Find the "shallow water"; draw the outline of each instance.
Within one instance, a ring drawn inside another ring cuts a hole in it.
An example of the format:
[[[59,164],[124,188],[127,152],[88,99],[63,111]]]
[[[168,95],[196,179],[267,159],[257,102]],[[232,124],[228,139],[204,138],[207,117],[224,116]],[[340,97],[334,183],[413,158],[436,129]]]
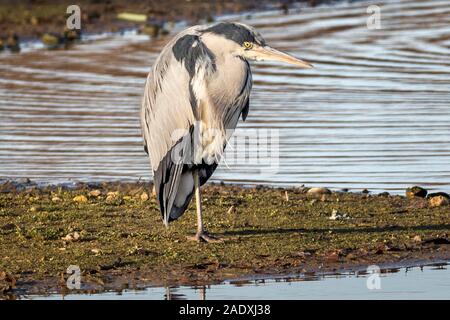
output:
[[[378,274],[369,273],[359,274],[351,273],[335,275],[294,276],[287,278],[273,278],[239,281],[228,281],[221,284],[201,287],[150,288],[138,291],[125,291],[121,293],[110,293],[87,295],[52,295],[44,297],[26,297],[33,299],[148,299],[156,300],[167,299],[205,299],[209,300],[220,299],[240,300],[251,299],[277,299],[281,300],[296,299],[450,299],[450,268],[445,264],[439,265],[408,268],[394,268],[380,271],[379,282],[374,277]]]
[[[240,128],[273,128],[280,131],[280,163],[277,172],[261,171],[253,164],[222,165],[212,178],[217,181],[290,185],[323,185],[334,188],[385,190],[400,192],[407,186],[417,184],[441,191],[450,191],[450,8],[447,1],[425,0],[375,2],[381,6],[381,30],[368,30],[366,24],[368,2],[342,3],[336,5],[305,9],[285,15],[279,12],[268,12],[235,18],[256,27],[271,45],[290,52],[314,63],[316,69],[306,71],[271,63],[253,63],[254,83],[248,122],[239,124]],[[64,51],[29,50],[20,54],[0,54],[0,178],[16,178],[27,177],[40,182],[58,183],[72,181],[131,180],[151,178],[147,158],[143,151],[139,130],[138,113],[145,77],[166,39],[150,41],[145,37],[129,34],[125,36],[111,36]]]

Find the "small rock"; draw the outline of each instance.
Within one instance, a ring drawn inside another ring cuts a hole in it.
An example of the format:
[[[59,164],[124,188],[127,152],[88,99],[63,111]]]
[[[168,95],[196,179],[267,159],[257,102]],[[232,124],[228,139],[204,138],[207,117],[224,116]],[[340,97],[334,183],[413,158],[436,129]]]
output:
[[[331,216],[328,218],[331,220],[338,220],[349,219],[348,215],[344,213],[344,214],[339,213],[336,209],[333,209],[332,212]]]
[[[101,250],[96,248],[95,248],[90,251],[95,254],[96,254],[96,255],[101,253]]]
[[[314,188],[310,188],[307,192],[308,195],[316,195],[331,194],[331,192],[328,188],[320,187],[316,187]]]
[[[413,237],[413,241],[417,242],[421,242],[422,240],[422,238],[418,235],[417,235]]]
[[[427,190],[418,186],[414,186],[410,188],[407,188],[406,191],[406,197],[410,199],[414,198],[415,197],[425,198],[427,194]]]
[[[143,192],[140,196],[141,201],[145,201],[144,202],[148,200],[149,199],[149,195],[145,192]]]
[[[433,193],[429,193],[427,196],[428,199],[434,197],[438,196],[442,196],[450,200],[450,195],[444,192],[437,192]]]
[[[61,200],[62,199],[56,196],[55,196],[51,199],[53,203],[54,202],[60,202]]]
[[[87,202],[88,201],[86,197],[87,196],[81,195],[77,195],[79,196],[75,196],[73,199],[74,202],[83,203]]]
[[[77,29],[73,30],[65,29],[63,34],[65,42],[68,43],[73,42],[81,39],[81,30]]]
[[[380,197],[389,197],[390,196],[389,192],[383,192],[377,195]]]
[[[37,26],[39,23],[39,21],[37,17],[33,16],[30,18],[30,24],[34,26]]]
[[[347,254],[345,258],[349,260],[355,260],[357,258],[355,254],[351,253]]]
[[[20,50],[20,46],[19,37],[15,34],[13,34],[9,36],[8,37],[6,40],[6,48],[7,48],[13,52],[19,52]]]
[[[368,194],[369,192],[369,190],[367,189],[363,189],[362,192],[364,194]]]
[[[119,193],[120,192],[117,191],[113,192],[109,192],[108,191],[107,196],[115,197],[118,197]]]
[[[101,195],[101,191],[98,189],[96,189],[91,191],[90,190],[89,195],[93,197],[97,197]]]
[[[42,43],[49,49],[54,49],[58,47],[62,42],[62,38],[60,35],[52,33],[45,33],[41,38]]]
[[[156,37],[159,35],[160,31],[160,26],[156,25],[145,25],[139,29],[139,33],[142,34],[148,35],[152,37]]]
[[[437,207],[449,205],[449,201],[446,197],[439,195],[434,197],[433,197],[428,200],[429,206],[432,207]]]
[[[63,240],[67,242],[71,242],[78,241],[80,239],[80,235],[79,233],[75,231],[76,232],[72,232],[68,234],[64,237],[60,238]]]
[[[112,202],[116,200],[117,198],[118,200],[119,192],[108,192],[107,194],[106,201],[108,202]]]

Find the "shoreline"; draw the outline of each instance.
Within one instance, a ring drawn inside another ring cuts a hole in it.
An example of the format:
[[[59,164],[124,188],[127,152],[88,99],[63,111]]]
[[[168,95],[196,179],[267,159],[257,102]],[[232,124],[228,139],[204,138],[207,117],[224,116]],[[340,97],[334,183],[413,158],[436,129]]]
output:
[[[195,229],[195,205],[191,204],[184,216],[171,224],[168,230],[163,227],[155,198],[151,194],[151,183],[104,183],[99,185],[78,185],[73,188],[54,186],[15,189],[5,183],[0,186],[0,272],[8,276],[0,279],[0,297],[56,293],[90,293],[144,288],[149,286],[200,285],[219,283],[225,280],[259,276],[275,276],[343,271],[361,269],[374,264],[381,266],[421,264],[437,261],[450,261],[450,210],[448,205],[431,207],[427,199],[419,197],[407,198],[403,196],[382,194],[378,195],[323,191],[308,194],[308,188],[243,187],[232,185],[208,184],[203,190],[204,198],[205,222],[209,231],[226,239],[224,244],[191,243],[185,240]],[[79,265],[82,278],[82,291],[68,291],[65,283],[70,275],[65,272],[69,265]]]
[[[218,285],[230,283],[243,283],[262,280],[295,279],[302,278],[306,279],[319,278],[340,275],[365,275],[369,274],[367,269],[370,265],[352,264],[337,268],[326,266],[313,270],[302,269],[276,273],[262,273],[244,275],[233,277],[218,277],[193,281],[183,282],[172,280],[167,281],[155,280],[150,280],[145,278],[146,274],[135,273],[131,272],[124,276],[119,276],[113,273],[105,274],[104,277],[115,280],[105,283],[99,283],[98,279],[94,280],[89,278],[88,282],[82,275],[83,288],[79,290],[74,289],[72,290],[64,288],[61,279],[50,278],[36,281],[34,280],[23,284],[19,289],[12,292],[8,292],[6,296],[19,299],[31,299],[39,297],[46,297],[54,295],[83,295],[88,294],[92,295],[108,293],[120,293],[125,290],[138,292],[150,288],[187,287],[197,287],[213,285]],[[437,257],[433,260],[415,259],[411,259],[399,262],[383,262],[375,265],[381,269],[380,274],[388,274],[400,269],[418,268],[450,265],[450,253],[443,258]],[[144,281],[137,279],[144,276]]]
[[[72,33],[66,30],[66,20],[69,15],[65,9],[74,3],[64,0],[57,1],[40,1],[39,3],[27,2],[20,4],[7,3],[0,5],[0,47],[0,51],[20,52],[23,40],[30,43],[36,41],[42,43],[44,48],[51,49],[67,48],[71,45],[80,41],[82,34],[88,34],[120,33],[126,30],[138,30],[138,33],[145,34],[154,38],[168,34],[174,24],[181,22],[187,22],[188,24],[211,23],[219,16],[257,12],[271,10],[279,10],[287,14],[293,9],[297,10],[302,6],[312,7],[324,3],[329,3],[329,0],[302,0],[295,2],[278,0],[270,1],[259,1],[251,0],[232,2],[223,0],[212,3],[205,1],[189,1],[185,2],[175,1],[138,3],[119,0],[113,0],[105,3],[89,0],[82,0],[78,3],[81,13],[81,30]]]

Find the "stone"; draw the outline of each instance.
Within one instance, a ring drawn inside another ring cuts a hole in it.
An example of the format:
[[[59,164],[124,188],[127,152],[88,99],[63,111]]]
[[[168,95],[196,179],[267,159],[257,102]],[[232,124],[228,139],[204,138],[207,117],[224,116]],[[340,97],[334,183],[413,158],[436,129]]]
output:
[[[149,198],[149,194],[148,196],[147,192],[143,192],[140,196],[141,201],[145,201],[144,202],[148,200]]]
[[[446,198],[446,197],[439,195],[428,199],[429,206],[433,208],[434,207],[438,207],[445,206],[449,205],[449,199]]]
[[[72,232],[68,234],[64,237],[60,238],[63,240],[67,242],[71,242],[78,241],[80,239],[80,235],[79,233],[75,231],[76,232]]]
[[[88,201],[86,197],[87,196],[81,195],[77,196],[76,195],[73,199],[74,202],[82,203],[86,203]]]
[[[333,209],[330,217],[328,218],[331,220],[344,220],[349,219],[348,215],[344,213],[343,214],[338,212],[336,209]]]
[[[307,192],[308,195],[318,195],[331,194],[331,192],[328,188],[320,187],[316,187],[314,188],[310,188]]]
[[[410,199],[411,199],[415,197],[425,198],[427,194],[427,190],[421,187],[417,186],[412,186],[414,187],[408,188],[406,190],[406,197]]]
[[[98,189],[96,189],[91,191],[90,190],[89,195],[93,197],[97,197],[101,195],[101,191]]]
[[[444,192],[436,192],[434,193],[430,193],[427,195],[427,199],[438,196],[442,196],[450,200],[450,195]]]
[[[60,35],[52,33],[45,33],[41,38],[42,43],[48,48],[50,49],[54,49],[58,47],[62,42],[62,38]]]

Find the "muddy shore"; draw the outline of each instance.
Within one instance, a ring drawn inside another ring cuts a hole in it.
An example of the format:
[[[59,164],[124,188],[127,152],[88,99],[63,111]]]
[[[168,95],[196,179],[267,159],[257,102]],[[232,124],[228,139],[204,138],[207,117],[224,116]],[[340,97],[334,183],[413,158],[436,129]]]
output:
[[[98,292],[156,285],[196,285],[219,282],[223,280],[263,274],[279,275],[284,274],[364,269],[369,265],[411,265],[419,263],[450,260],[450,209],[448,205],[431,207],[429,200],[419,197],[409,198],[397,195],[339,192],[311,194],[304,188],[243,187],[228,185],[210,184],[204,188],[204,206],[206,227],[212,233],[224,238],[225,242],[216,244],[196,243],[185,240],[195,229],[195,207],[193,203],[182,218],[172,223],[168,230],[163,226],[155,198],[151,194],[151,185],[140,183],[130,184],[108,183],[97,185],[80,184],[75,187],[38,187],[31,184],[24,188],[12,183],[3,183],[0,188],[0,290],[4,295],[41,294],[52,292],[66,293],[67,268],[71,265],[79,266],[82,274],[82,292]]]
[[[297,1],[287,0],[272,0],[258,1],[254,0],[236,1],[176,1],[172,0],[166,1],[155,1],[151,0],[135,2],[120,0],[99,1],[89,0],[81,0],[76,3],[81,11],[81,33],[88,33],[119,32],[130,28],[143,30],[144,33],[155,33],[155,27],[160,28],[166,23],[173,23],[185,20],[188,24],[204,23],[213,21],[216,16],[257,10],[278,9],[288,13],[290,9],[298,3],[302,3],[312,6],[329,1],[319,0],[303,0]],[[7,48],[13,48],[17,41],[39,39],[48,44],[54,41],[54,37],[65,37],[66,18],[70,15],[65,12],[68,6],[73,4],[73,1],[62,0],[56,1],[43,0],[39,1],[26,0],[17,2],[7,0],[0,3],[0,50]],[[145,16],[145,21],[136,21],[119,18],[119,14],[130,13]]]

